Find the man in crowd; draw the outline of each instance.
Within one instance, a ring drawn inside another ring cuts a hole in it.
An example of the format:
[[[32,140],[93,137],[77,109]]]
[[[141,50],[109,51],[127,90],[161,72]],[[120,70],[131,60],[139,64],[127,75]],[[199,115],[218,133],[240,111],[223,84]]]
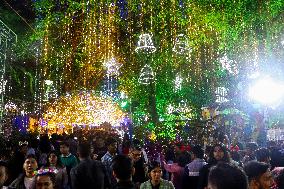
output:
[[[0,161],[0,189],[3,189],[8,188],[4,186],[5,183],[8,179],[8,164],[6,162]]]
[[[32,154],[31,154],[26,157],[26,158],[23,165],[22,166],[24,170],[24,173],[20,174],[10,185],[9,187],[19,189],[32,189],[36,186],[34,186],[35,178],[35,174],[34,174],[38,167],[38,165],[36,157]]]
[[[270,189],[273,184],[273,180],[272,175],[269,169],[269,165],[265,163],[256,161],[251,161],[244,165],[244,170],[246,173],[248,178],[249,184],[249,189]]]
[[[243,163],[244,164],[245,164],[250,161],[255,160],[256,160],[255,153],[255,152],[258,148],[258,147],[257,143],[253,142],[250,142],[246,144],[245,155],[242,161]]]
[[[108,175],[104,166],[100,161],[92,160],[90,156],[91,152],[90,145],[86,143],[80,143],[78,147],[78,153],[80,161],[80,163],[75,167],[71,169],[71,174],[70,172],[71,177],[72,189],[101,189],[110,188],[110,181]]]
[[[262,162],[269,164],[270,164],[270,159],[271,161],[270,155],[270,151],[266,148],[260,148],[256,150],[256,153],[255,151],[257,161]]]
[[[76,156],[70,153],[69,148],[69,143],[65,142],[61,142],[63,143],[60,143],[60,151],[61,153],[60,160],[62,163],[66,168],[68,176],[68,183],[69,187],[71,185],[70,174],[70,170],[78,164],[78,162]]]
[[[10,161],[9,160],[10,174],[10,178],[12,182],[14,180],[22,173],[23,169],[23,165],[25,161],[25,158],[27,154],[28,148],[28,142],[26,141],[19,141],[19,145],[16,151],[13,155]]]
[[[45,172],[47,173],[43,173],[36,175],[35,180],[35,189],[56,189],[55,185],[56,179],[56,174],[52,172]]]
[[[116,182],[115,178],[112,175],[112,166],[111,168],[112,161],[117,152],[117,148],[118,144],[116,140],[113,138],[109,138],[106,142],[107,150],[106,154],[101,158],[102,163],[104,164],[108,174],[111,179],[112,184],[114,185]]]
[[[135,172],[133,176],[133,182],[135,183],[136,187],[139,187],[141,183],[145,182],[147,180],[146,176],[145,163],[144,159],[142,155],[142,148],[138,145],[134,145],[130,148],[129,157],[132,159],[134,168],[135,168]]]
[[[200,169],[205,165],[207,164],[204,159],[204,151],[200,145],[197,145],[193,147],[191,151],[191,160],[192,160],[185,168],[183,177],[182,182],[182,188],[186,189],[187,188],[197,188],[198,184],[199,174]]]
[[[208,184],[207,189],[248,189],[248,183],[247,178],[243,170],[242,170],[236,166],[233,165],[228,163],[221,163],[221,162],[214,166],[210,169],[208,180]]]
[[[133,166],[132,160],[127,156],[123,155],[118,155],[114,157],[112,164],[113,174],[117,181],[117,183],[114,187],[114,189],[134,189],[135,187],[134,183],[132,181],[132,175],[134,174],[135,170]]]

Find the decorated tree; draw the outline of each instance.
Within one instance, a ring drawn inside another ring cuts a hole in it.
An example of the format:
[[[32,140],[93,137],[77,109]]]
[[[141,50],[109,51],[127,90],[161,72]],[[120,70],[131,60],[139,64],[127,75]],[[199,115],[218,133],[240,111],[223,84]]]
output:
[[[52,81],[54,94],[60,95],[77,90],[93,90],[100,91],[107,74],[111,86],[113,81],[118,82],[118,91],[128,96],[121,98],[118,92],[112,96],[116,101],[124,103],[125,110],[131,115],[138,135],[145,138],[145,132],[154,138],[169,139],[190,138],[189,135],[202,134],[207,138],[213,128],[202,116],[202,107],[211,106],[228,106],[246,111],[247,100],[243,94],[248,85],[249,76],[257,71],[263,71],[272,66],[280,69],[270,70],[277,75],[282,75],[277,72],[283,68],[283,47],[281,43],[283,30],[283,16],[284,2],[280,0],[271,0],[267,1],[253,0],[222,1],[218,0],[206,1],[195,0],[191,1],[177,0],[120,0],[116,1],[102,0],[75,1],[67,0],[36,0],[33,4],[37,16],[35,32],[33,36],[34,44],[38,44],[38,56],[35,92],[38,102],[42,102],[48,88],[45,81]],[[114,78],[109,72],[111,62],[115,64],[111,69],[119,70]]]

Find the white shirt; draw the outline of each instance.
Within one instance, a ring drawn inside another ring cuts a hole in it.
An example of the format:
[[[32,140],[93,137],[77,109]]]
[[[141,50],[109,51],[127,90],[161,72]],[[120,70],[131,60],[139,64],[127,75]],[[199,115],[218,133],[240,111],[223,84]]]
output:
[[[25,177],[24,180],[24,184],[26,189],[34,189],[34,181],[35,177],[29,178],[30,177]]]

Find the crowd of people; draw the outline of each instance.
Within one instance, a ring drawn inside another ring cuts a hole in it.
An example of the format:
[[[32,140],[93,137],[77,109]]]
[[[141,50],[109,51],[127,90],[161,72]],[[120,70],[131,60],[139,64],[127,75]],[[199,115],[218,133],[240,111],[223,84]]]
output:
[[[226,146],[218,141],[213,145],[209,146],[191,145],[186,146],[179,143],[175,143],[164,146],[162,150],[156,154],[154,158],[149,157],[151,149],[146,147],[143,142],[136,139],[132,140],[121,141],[117,138],[113,136],[105,136],[99,135],[89,138],[77,139],[73,136],[51,139],[46,135],[42,135],[39,139],[18,141],[18,145],[1,149],[0,174],[0,188],[33,189],[127,189],[245,189],[284,189],[284,159],[283,146],[272,143],[266,148],[260,148],[256,143],[252,142],[247,143],[243,146],[235,144],[235,145]]]

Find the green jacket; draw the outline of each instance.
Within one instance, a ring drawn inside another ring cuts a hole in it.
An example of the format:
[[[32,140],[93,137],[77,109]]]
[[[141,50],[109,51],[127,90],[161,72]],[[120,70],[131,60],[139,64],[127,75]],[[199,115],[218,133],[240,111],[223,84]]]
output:
[[[69,155],[65,157],[66,156],[61,155],[60,158],[61,161],[64,166],[66,166],[67,169],[70,169],[74,167],[78,164],[77,158],[73,155],[70,153]]]

